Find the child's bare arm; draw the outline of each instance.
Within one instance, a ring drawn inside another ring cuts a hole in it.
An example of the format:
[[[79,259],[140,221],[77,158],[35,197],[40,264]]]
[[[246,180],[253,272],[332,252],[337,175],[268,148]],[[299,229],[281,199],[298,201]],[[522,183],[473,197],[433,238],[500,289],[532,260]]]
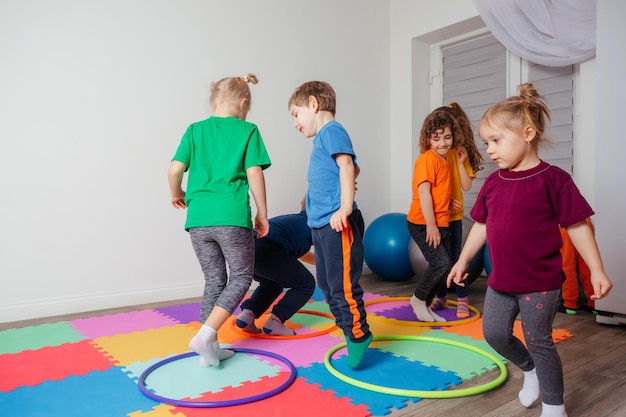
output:
[[[470,190],[472,185],[472,179],[467,171],[465,167],[465,161],[468,157],[467,151],[463,146],[459,146],[457,150],[457,158],[458,168],[460,183],[462,190],[466,192]]]
[[[466,285],[462,282],[467,276],[467,270],[471,260],[486,243],[486,224],[475,222],[469,233],[458,260],[452,267],[447,279],[447,286],[450,287],[452,281],[461,286]]]
[[[418,190],[421,209],[426,222],[426,243],[434,248],[437,248],[441,242],[441,235],[436,223],[432,196],[431,192],[432,188],[432,183],[425,181],[418,185]]]
[[[254,166],[247,169],[246,172],[250,189],[254,199],[257,211],[254,223],[254,229],[257,231],[259,239],[265,237],[269,232],[269,224],[266,201],[266,190],[264,176],[262,168],[259,166]]]
[[[341,201],[339,210],[333,214],[330,220],[330,225],[332,229],[339,232],[348,226],[348,217],[352,213],[352,209],[354,202],[355,190],[356,168],[355,168],[352,155],[346,154],[339,154],[334,158],[339,167],[340,177]]]
[[[185,201],[185,192],[183,191],[181,186],[183,177],[186,167],[182,162],[176,161],[172,161],[168,169],[168,180],[171,196],[171,203],[174,208],[178,209],[182,209],[186,208]]]
[[[569,236],[576,249],[582,257],[589,268],[591,276],[591,282],[595,293],[589,297],[595,300],[605,297],[611,290],[612,284],[609,278],[605,273],[597,244],[592,228],[584,220],[566,228]]]

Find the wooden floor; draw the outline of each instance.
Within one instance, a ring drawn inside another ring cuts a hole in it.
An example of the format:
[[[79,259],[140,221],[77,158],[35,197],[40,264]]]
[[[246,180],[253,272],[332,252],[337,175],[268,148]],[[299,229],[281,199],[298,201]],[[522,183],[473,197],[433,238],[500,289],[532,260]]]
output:
[[[553,327],[565,329],[573,333],[574,337],[557,344],[563,365],[565,381],[565,402],[569,417],[611,417],[626,416],[626,326],[616,326],[597,324],[591,313],[581,311],[576,315],[557,314]],[[449,417],[538,417],[541,413],[540,401],[527,410],[520,405],[517,397],[522,381],[522,373],[516,367],[508,365],[509,378],[504,384],[488,393],[454,399],[425,399],[399,410],[392,410],[390,417],[444,416]],[[388,296],[409,296],[415,290],[415,279],[401,282],[384,281],[375,275],[371,274],[361,277],[361,283],[365,291]],[[0,323],[0,330],[54,322],[101,314],[111,314],[125,311],[191,302],[199,299],[189,299],[102,311],[45,318],[9,323]],[[471,305],[482,311],[486,279],[480,278],[469,287],[469,300]],[[477,383],[497,377],[499,371],[494,371],[471,381]],[[472,384],[459,386],[464,388]]]
[[[565,403],[569,417],[609,417],[626,416],[626,327],[597,324],[594,315],[588,312],[580,311],[577,315],[557,314],[553,327],[570,331],[575,336],[556,345],[563,364],[565,385]],[[444,416],[451,417],[538,417],[541,413],[541,405],[539,400],[529,410],[520,405],[517,395],[522,383],[522,372],[514,366],[508,365],[509,378],[504,384],[488,393],[454,399],[425,399],[400,410],[394,410],[388,417]],[[399,283],[382,280],[375,275],[364,275],[360,281],[365,291],[390,296],[410,296],[417,285],[414,280]],[[468,288],[470,304],[482,311],[484,294],[486,287],[486,278],[479,278]],[[478,383],[498,376],[498,370],[472,381]]]

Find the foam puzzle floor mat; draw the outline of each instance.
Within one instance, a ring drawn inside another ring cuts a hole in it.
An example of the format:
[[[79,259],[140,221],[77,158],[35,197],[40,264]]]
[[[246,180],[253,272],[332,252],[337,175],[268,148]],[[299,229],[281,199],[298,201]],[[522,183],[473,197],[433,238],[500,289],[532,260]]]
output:
[[[0,331],[0,417],[55,417],[60,416],[127,417],[264,416],[299,416],[340,415],[344,417],[385,416],[423,398],[377,392],[348,383],[332,374],[323,362],[330,349],[345,341],[337,327],[318,288],[309,303],[286,324],[297,332],[296,338],[246,334],[234,326],[234,316],[219,330],[218,337],[223,348],[235,348],[238,352],[218,366],[205,368],[199,366],[198,356],[189,356],[157,367],[140,381],[142,374],[159,362],[190,351],[188,344],[199,328],[199,302],[106,315]],[[333,369],[348,378],[393,389],[422,391],[449,390],[498,367],[494,361],[453,345],[426,343],[415,340],[395,340],[392,335],[425,336],[472,345],[505,361],[483,341],[480,316],[475,312],[461,324],[438,327],[421,325],[413,315],[408,301],[365,293],[370,328],[378,340],[370,345],[360,366],[356,370],[346,366],[346,348],[337,349],[330,359]],[[240,401],[282,388],[290,378],[296,377],[285,389],[267,398],[247,403]],[[174,399],[174,404],[157,401],[141,392],[138,385],[141,381],[145,389],[159,397]],[[555,328],[552,335],[557,343],[573,336],[570,332]],[[456,320],[454,307],[439,313],[451,322]],[[206,408],[178,404],[203,402],[216,405]],[[521,326],[516,322],[515,334],[521,337]],[[288,363],[263,353],[267,352],[285,359]],[[262,327],[265,317],[260,317],[256,324]]]

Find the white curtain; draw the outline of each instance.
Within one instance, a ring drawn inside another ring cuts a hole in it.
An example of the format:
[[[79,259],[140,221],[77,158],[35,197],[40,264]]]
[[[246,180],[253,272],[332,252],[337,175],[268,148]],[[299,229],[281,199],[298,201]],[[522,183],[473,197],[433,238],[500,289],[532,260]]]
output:
[[[473,0],[474,5],[487,26],[499,42],[512,52],[532,62],[547,66],[564,66],[585,61],[595,56],[596,22],[596,0]]]

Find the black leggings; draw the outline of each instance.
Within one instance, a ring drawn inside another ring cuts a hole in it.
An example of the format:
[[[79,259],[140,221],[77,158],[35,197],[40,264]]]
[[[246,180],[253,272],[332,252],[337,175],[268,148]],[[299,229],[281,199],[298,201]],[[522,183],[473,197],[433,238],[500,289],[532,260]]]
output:
[[[508,293],[498,292],[488,287],[485,295],[483,317],[483,331],[485,339],[496,351],[524,371],[529,371],[536,367],[536,370],[543,402],[552,405],[558,405],[563,404],[563,393],[564,389],[562,365],[552,337],[552,325],[560,298],[560,289],[545,292],[527,293]],[[520,315],[526,346],[517,337],[513,336],[513,326],[518,313]]]
[[[428,261],[429,265],[420,278],[418,276],[418,284],[414,294],[419,299],[426,302],[429,307],[439,287],[446,278],[451,268],[450,251],[450,242],[448,228],[440,227],[441,241],[440,245],[435,249],[426,242],[426,225],[421,225],[407,222],[408,229],[412,239],[416,242],[424,257]]]

